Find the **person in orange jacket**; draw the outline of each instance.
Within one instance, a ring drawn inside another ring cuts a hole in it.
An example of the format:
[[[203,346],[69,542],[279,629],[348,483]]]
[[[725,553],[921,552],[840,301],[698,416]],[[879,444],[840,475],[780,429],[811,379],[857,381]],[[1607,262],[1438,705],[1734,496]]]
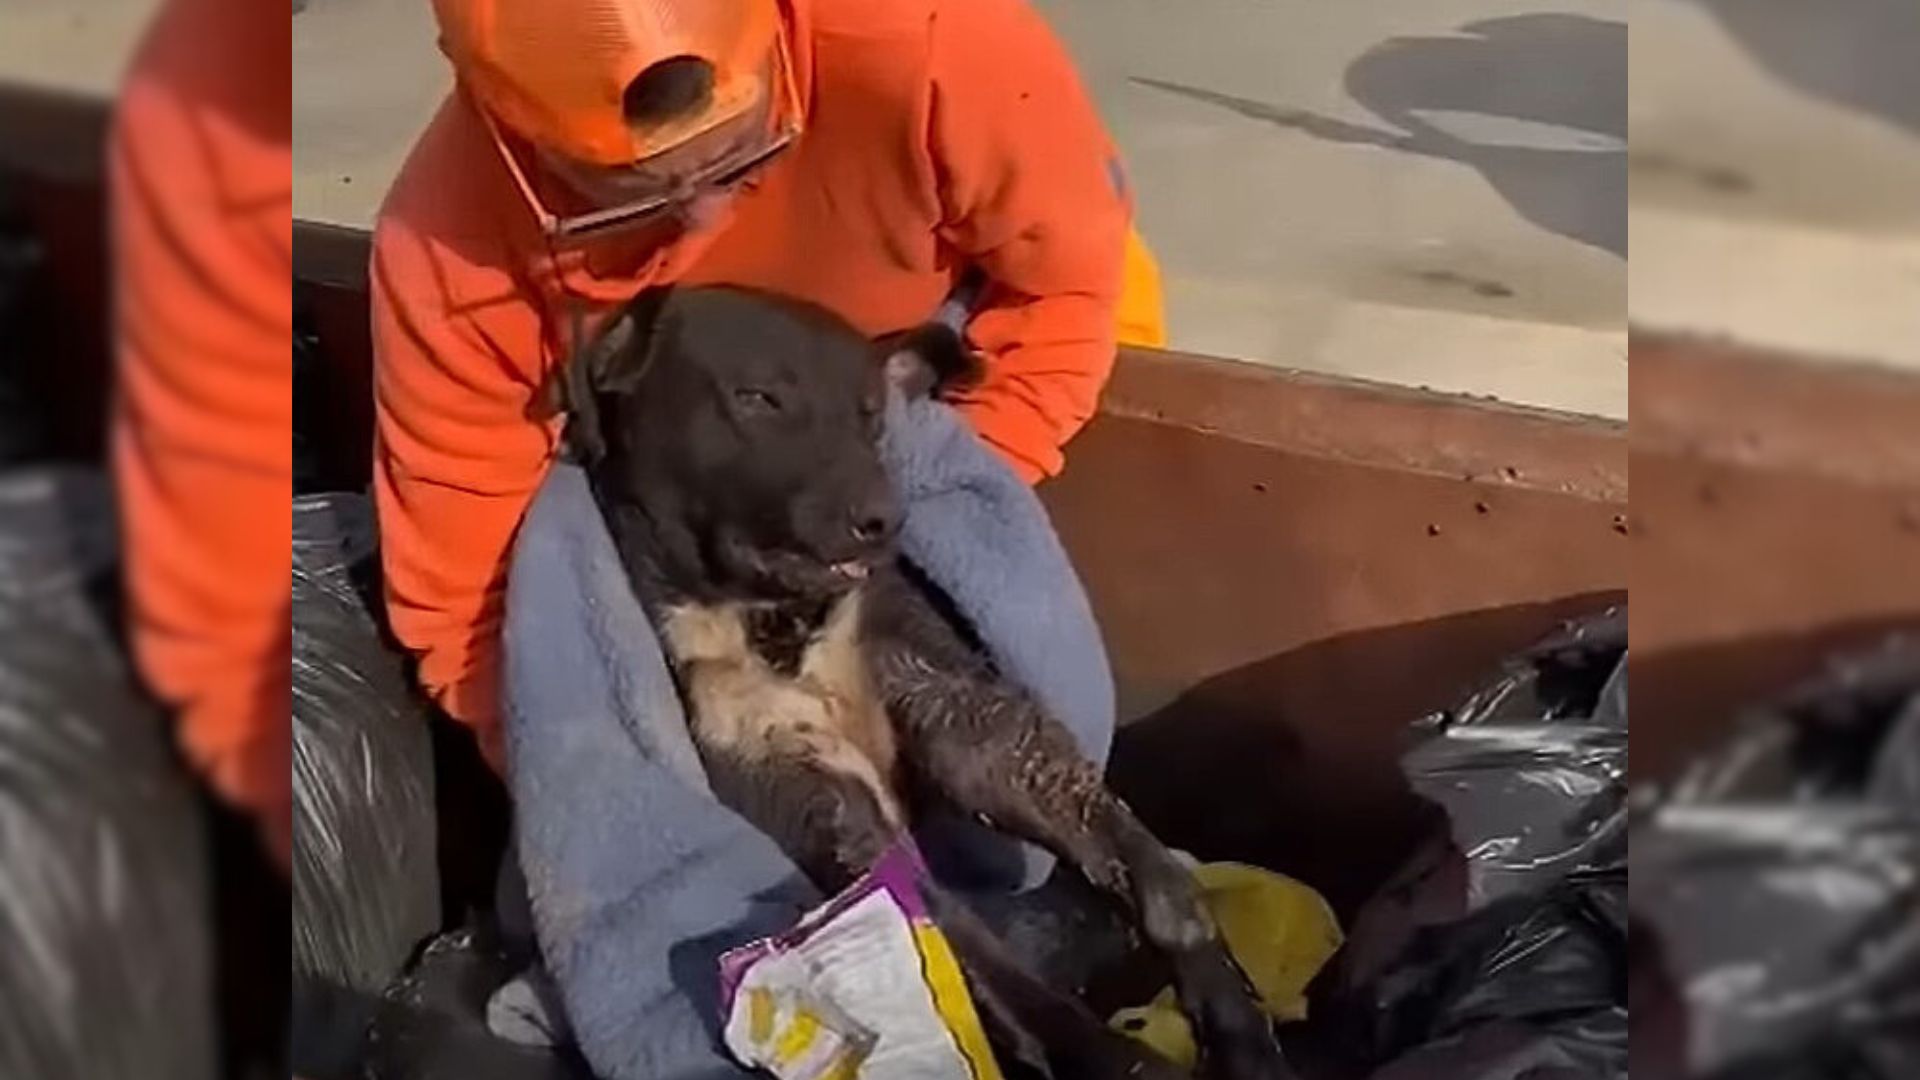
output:
[[[1131,203],[1116,152],[1062,47],[1026,0],[435,0],[436,18],[458,82],[412,150],[379,214],[370,267],[377,408],[374,482],[391,627],[418,659],[420,679],[447,712],[473,729],[488,760],[500,769],[498,646],[506,556],[520,519],[558,451],[559,419],[542,412],[543,389],[594,320],[650,285],[724,283],[760,287],[823,304],[875,337],[923,322],[970,269],[988,281],[966,336],[984,360],[985,379],[953,402],[975,429],[1029,483],[1059,472],[1064,445],[1092,415],[1119,342],[1162,342],[1157,273],[1131,225]]]
[[[174,712],[174,737],[198,777],[235,816],[216,818],[206,846],[185,845],[170,858],[181,885],[134,879],[113,906],[129,932],[151,937],[157,912],[177,944],[161,955],[183,960],[165,971],[166,1004],[141,999],[139,1008],[166,1013],[165,1037],[122,1058],[157,1075],[240,1075],[255,1067],[287,1075],[287,967],[272,964],[284,954],[292,860],[290,617],[292,458],[291,142],[288,21],[283,9],[247,0],[165,0],[145,32],[124,76],[105,149],[115,340],[110,460],[120,519],[129,639],[134,662],[151,692]],[[148,991],[155,956],[137,945],[118,959],[131,969],[98,995],[114,972],[93,956],[71,992],[79,1030],[127,1054],[142,1025],[113,1011],[114,996]],[[198,921],[153,905],[180,892],[214,900]],[[127,774],[118,780],[148,792],[166,787],[164,777]],[[251,824],[272,862],[250,849],[244,828]],[[103,818],[99,844],[112,844],[115,827]],[[65,942],[98,951],[100,940]],[[153,805],[146,795],[124,806]]]
[[[148,30],[125,77],[107,147],[116,326],[112,460],[124,545],[131,645],[137,665],[152,691],[177,712],[177,738],[189,762],[225,803],[253,817],[277,865],[286,872],[291,851],[289,578],[291,555],[291,152],[288,25],[280,10],[232,0],[167,0]]]

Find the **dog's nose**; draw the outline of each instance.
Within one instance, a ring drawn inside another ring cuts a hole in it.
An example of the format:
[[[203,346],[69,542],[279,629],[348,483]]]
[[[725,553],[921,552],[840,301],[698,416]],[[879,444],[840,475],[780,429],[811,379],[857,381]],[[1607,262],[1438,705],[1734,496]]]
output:
[[[890,531],[889,523],[885,518],[877,516],[868,516],[856,520],[852,528],[853,536],[862,543],[876,543],[885,539]]]
[[[877,502],[854,510],[850,527],[853,537],[862,544],[878,544],[890,538],[897,524],[897,514],[891,506]]]

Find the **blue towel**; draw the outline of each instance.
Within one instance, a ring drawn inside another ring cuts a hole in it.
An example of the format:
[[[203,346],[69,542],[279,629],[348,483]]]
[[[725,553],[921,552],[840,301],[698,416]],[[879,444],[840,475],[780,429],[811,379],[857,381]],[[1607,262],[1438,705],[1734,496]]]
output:
[[[634,597],[580,469],[557,464],[534,500],[513,551],[504,631],[506,731],[518,850],[539,943],[578,1043],[597,1074],[609,1080],[671,1080],[740,1075],[720,1049],[716,959],[727,949],[786,929],[822,897],[768,839],[711,796],[648,617]],[[1038,500],[946,405],[896,397],[889,405],[884,449],[889,469],[908,506],[901,549],[965,613],[1003,673],[1026,687],[1070,728],[1088,756],[1103,763],[1111,740],[1114,706],[1110,669],[1084,592]],[[935,871],[962,890],[1009,889],[1038,883],[1051,866],[1047,855],[956,818],[927,822],[917,832]]]

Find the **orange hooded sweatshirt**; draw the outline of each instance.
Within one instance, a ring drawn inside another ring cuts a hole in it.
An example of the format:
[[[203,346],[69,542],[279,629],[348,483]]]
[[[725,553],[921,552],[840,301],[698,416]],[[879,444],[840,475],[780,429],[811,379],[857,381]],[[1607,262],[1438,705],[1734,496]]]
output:
[[[390,618],[398,638],[419,656],[421,680],[451,714],[474,728],[490,761],[499,766],[497,650],[506,560],[517,524],[557,451],[557,422],[539,417],[540,389],[566,355],[573,311],[598,315],[652,284],[725,282],[766,288],[822,303],[873,336],[913,326],[935,310],[963,266],[980,266],[991,283],[968,336],[985,361],[986,379],[955,404],[1029,482],[1059,471],[1062,445],[1091,417],[1114,358],[1117,336],[1157,345],[1160,307],[1152,263],[1129,230],[1130,202],[1114,148],[1063,49],[1027,0],[789,0],[783,5],[805,117],[803,135],[740,194],[720,225],[667,243],[609,236],[579,251],[549,249],[472,104],[458,91],[443,104],[404,166],[379,216],[371,264],[377,403],[376,489]]]
[[[189,759],[223,800],[254,815],[283,868],[290,849],[289,579],[291,543],[291,172],[288,63],[289,26],[284,9],[234,0],[169,0],[144,39],[124,82],[108,150],[117,347],[112,453],[125,555],[131,638],[137,664],[154,692],[177,711],[178,738]]]

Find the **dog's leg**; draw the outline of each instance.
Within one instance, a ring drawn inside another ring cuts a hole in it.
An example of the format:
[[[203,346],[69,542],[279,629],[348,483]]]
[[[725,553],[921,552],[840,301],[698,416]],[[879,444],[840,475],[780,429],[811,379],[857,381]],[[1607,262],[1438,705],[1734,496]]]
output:
[[[1266,1016],[1202,902],[1192,876],[1105,785],[1098,769],[1080,755],[1070,733],[1032,699],[998,677],[937,592],[903,568],[878,575],[871,585],[863,632],[871,673],[899,734],[902,752],[918,786],[996,827],[1049,849],[1130,910],[1145,937],[1170,959],[1182,1008],[1193,1022],[1202,1056],[1202,1075],[1223,1080],[1271,1080],[1291,1077]]]
[[[835,893],[849,885],[876,862],[899,836],[899,829],[863,779],[829,767],[806,747],[790,746],[750,756],[702,747],[703,762],[716,797],[769,836],[824,893]]]
[[[1193,877],[1104,784],[1098,771],[1078,753],[1069,733],[1028,698],[993,680],[941,671],[911,655],[881,651],[877,668],[915,780],[988,824],[1047,847],[1132,909],[1144,935],[1170,958],[1181,1004],[1195,1025],[1202,1052],[1202,1075],[1230,1080],[1268,1080],[1291,1076],[1265,1016],[1199,897]]]

